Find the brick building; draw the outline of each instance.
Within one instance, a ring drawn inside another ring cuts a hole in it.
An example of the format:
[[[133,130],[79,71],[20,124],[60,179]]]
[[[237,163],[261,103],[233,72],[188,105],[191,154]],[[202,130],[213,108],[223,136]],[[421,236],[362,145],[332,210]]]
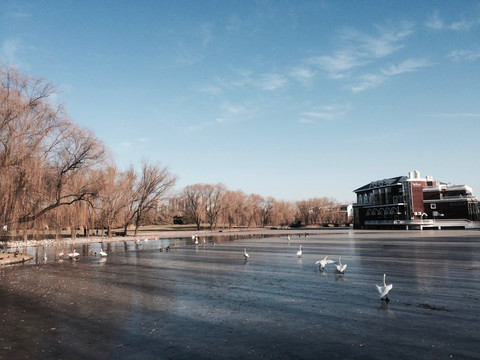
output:
[[[478,201],[469,186],[463,185],[450,185],[436,181],[430,176],[421,179],[419,171],[415,171],[406,176],[400,176],[371,182],[355,190],[357,202],[353,204],[355,228],[384,228],[391,229],[464,228],[478,227],[480,219]]]

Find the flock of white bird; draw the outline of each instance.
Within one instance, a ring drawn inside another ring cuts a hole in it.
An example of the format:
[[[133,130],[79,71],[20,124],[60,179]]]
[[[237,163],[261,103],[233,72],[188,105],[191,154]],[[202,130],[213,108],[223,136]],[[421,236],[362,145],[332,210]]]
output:
[[[343,274],[347,268],[347,264],[342,264],[340,256],[337,262],[330,259],[328,259],[328,255],[321,259],[315,262],[315,265],[318,265],[320,270],[324,271],[327,265],[331,264],[335,264],[336,269],[339,274]],[[393,284],[386,285],[386,274],[384,274],[383,279],[383,285],[375,285],[381,300],[389,301],[388,294],[393,287]],[[67,254],[68,259],[75,260],[79,258],[80,254],[75,250],[72,252]],[[299,245],[299,248],[296,254],[300,259],[303,253],[302,249],[302,245]],[[199,245],[198,235],[192,235],[192,240],[194,240],[195,245]],[[245,260],[249,260],[250,256],[247,252],[245,247],[243,255]],[[101,257],[107,257],[107,253],[103,250],[103,246],[99,253]],[[64,254],[63,249],[58,255],[63,258]],[[44,254],[44,260],[47,261],[47,256],[48,255]],[[289,242],[291,239],[290,235],[287,237]],[[137,239],[137,243],[141,240]]]
[[[76,250],[71,251],[73,252],[68,253],[66,257],[70,260],[78,260],[80,256],[80,252],[79,254]],[[107,257],[108,253],[103,250],[103,248],[102,246],[99,252],[99,253],[101,257]],[[59,259],[61,260],[65,257],[65,253],[64,250],[61,250],[58,254]],[[47,257],[46,253],[44,253],[43,260],[46,262],[48,258]]]
[[[348,264],[342,264],[340,256],[337,262],[330,259],[328,259],[328,255],[321,259],[315,262],[315,265],[318,265],[320,270],[324,271],[327,265],[331,264],[335,264],[336,269],[339,274],[344,274]],[[384,301],[389,302],[388,294],[393,287],[393,284],[386,285],[386,274],[384,274],[383,279],[383,285],[375,285],[381,300]],[[301,257],[303,253],[302,250],[302,245],[300,245],[298,250],[296,253],[298,257]],[[251,257],[248,255],[246,248],[244,248],[244,259],[247,260]],[[291,238],[290,235],[287,237],[290,242]]]

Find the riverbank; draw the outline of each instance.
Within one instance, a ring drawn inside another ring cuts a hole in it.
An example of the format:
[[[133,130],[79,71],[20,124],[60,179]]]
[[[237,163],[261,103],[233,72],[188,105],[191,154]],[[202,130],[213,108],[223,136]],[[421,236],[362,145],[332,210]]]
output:
[[[111,243],[122,242],[137,242],[152,241],[166,239],[193,239],[195,237],[204,239],[207,238],[211,239],[221,237],[252,238],[266,236],[280,236],[303,237],[323,233],[347,231],[352,230],[349,228],[313,228],[244,228],[240,229],[198,230],[190,228],[177,230],[167,229],[141,229],[136,237],[135,235],[105,237],[107,236],[89,236],[87,237],[79,236],[74,239],[70,238],[62,238],[59,240],[50,239],[21,241],[8,241],[3,244],[4,251],[0,259],[0,266],[24,263],[30,261],[34,257],[24,252],[29,248],[52,247],[60,249],[64,249],[68,247],[97,244],[104,244],[101,246],[107,246]]]
[[[250,228],[232,229],[210,230],[197,230],[193,229],[179,230],[171,230],[153,229],[140,230],[137,235],[117,236],[108,237],[104,236],[78,236],[74,239],[70,238],[62,238],[58,240],[51,239],[22,241],[18,240],[9,240],[4,244],[4,248],[13,249],[17,249],[29,247],[67,245],[80,245],[96,243],[104,243],[124,241],[149,240],[158,240],[168,238],[188,238],[194,235],[201,237],[210,236],[226,236],[224,235],[252,236],[265,234],[278,235],[304,236],[306,234],[315,234],[320,232],[331,231],[350,230],[350,228],[310,228]]]
[[[27,254],[24,254],[16,252],[8,252],[4,253],[0,253],[0,266],[6,265],[10,265],[14,264],[23,263],[31,260],[33,257]]]

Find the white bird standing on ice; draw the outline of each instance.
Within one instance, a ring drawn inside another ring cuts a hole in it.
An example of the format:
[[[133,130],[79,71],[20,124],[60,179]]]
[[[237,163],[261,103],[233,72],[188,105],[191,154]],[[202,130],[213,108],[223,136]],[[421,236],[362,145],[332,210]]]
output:
[[[100,254],[102,257],[106,257],[107,255],[107,254],[104,250],[103,252],[103,248],[100,249]]]
[[[246,248],[244,248],[244,259],[247,260],[249,259],[249,255],[246,251]]]
[[[297,256],[300,257],[302,256],[302,244],[301,246],[300,244],[299,249],[297,252]]]
[[[319,268],[323,270],[327,264],[335,263],[334,262],[334,261],[329,259],[327,260],[328,255],[323,259],[319,260],[314,264],[319,265]]]
[[[68,254],[68,257],[71,259],[76,259],[78,258],[80,254],[75,250],[73,252]]]
[[[336,265],[337,271],[341,274],[343,274],[347,267],[347,264],[342,264],[341,261],[341,257],[339,257],[339,260],[337,264]]]
[[[389,299],[387,295],[392,288],[393,288],[393,284],[386,285],[386,274],[384,274],[383,281],[383,286],[375,285],[382,301],[384,300],[389,303]]]

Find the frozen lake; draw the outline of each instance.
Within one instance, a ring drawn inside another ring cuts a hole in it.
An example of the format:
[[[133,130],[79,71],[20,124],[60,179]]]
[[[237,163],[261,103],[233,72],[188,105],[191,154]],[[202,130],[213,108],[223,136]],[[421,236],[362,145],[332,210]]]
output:
[[[35,248],[34,264],[0,268],[0,295],[2,322],[0,329],[0,359],[269,359],[476,359],[480,358],[480,231],[411,231],[394,232],[341,230],[329,231],[311,231],[308,237],[294,235],[289,242],[285,235],[227,241],[223,238],[199,238],[200,245],[193,245],[191,239],[167,239],[138,243],[133,241],[104,244],[108,258],[98,257],[100,244],[74,246],[82,254],[78,261],[59,262],[54,248]],[[326,255],[348,265],[344,275],[336,273],[334,264],[321,271],[314,263]],[[393,285],[388,305],[379,299],[375,285],[383,283],[383,273]],[[159,248],[169,245],[177,250],[160,253]],[[300,259],[296,254],[300,243],[304,252]],[[244,247],[251,257],[247,262],[243,257]]]

